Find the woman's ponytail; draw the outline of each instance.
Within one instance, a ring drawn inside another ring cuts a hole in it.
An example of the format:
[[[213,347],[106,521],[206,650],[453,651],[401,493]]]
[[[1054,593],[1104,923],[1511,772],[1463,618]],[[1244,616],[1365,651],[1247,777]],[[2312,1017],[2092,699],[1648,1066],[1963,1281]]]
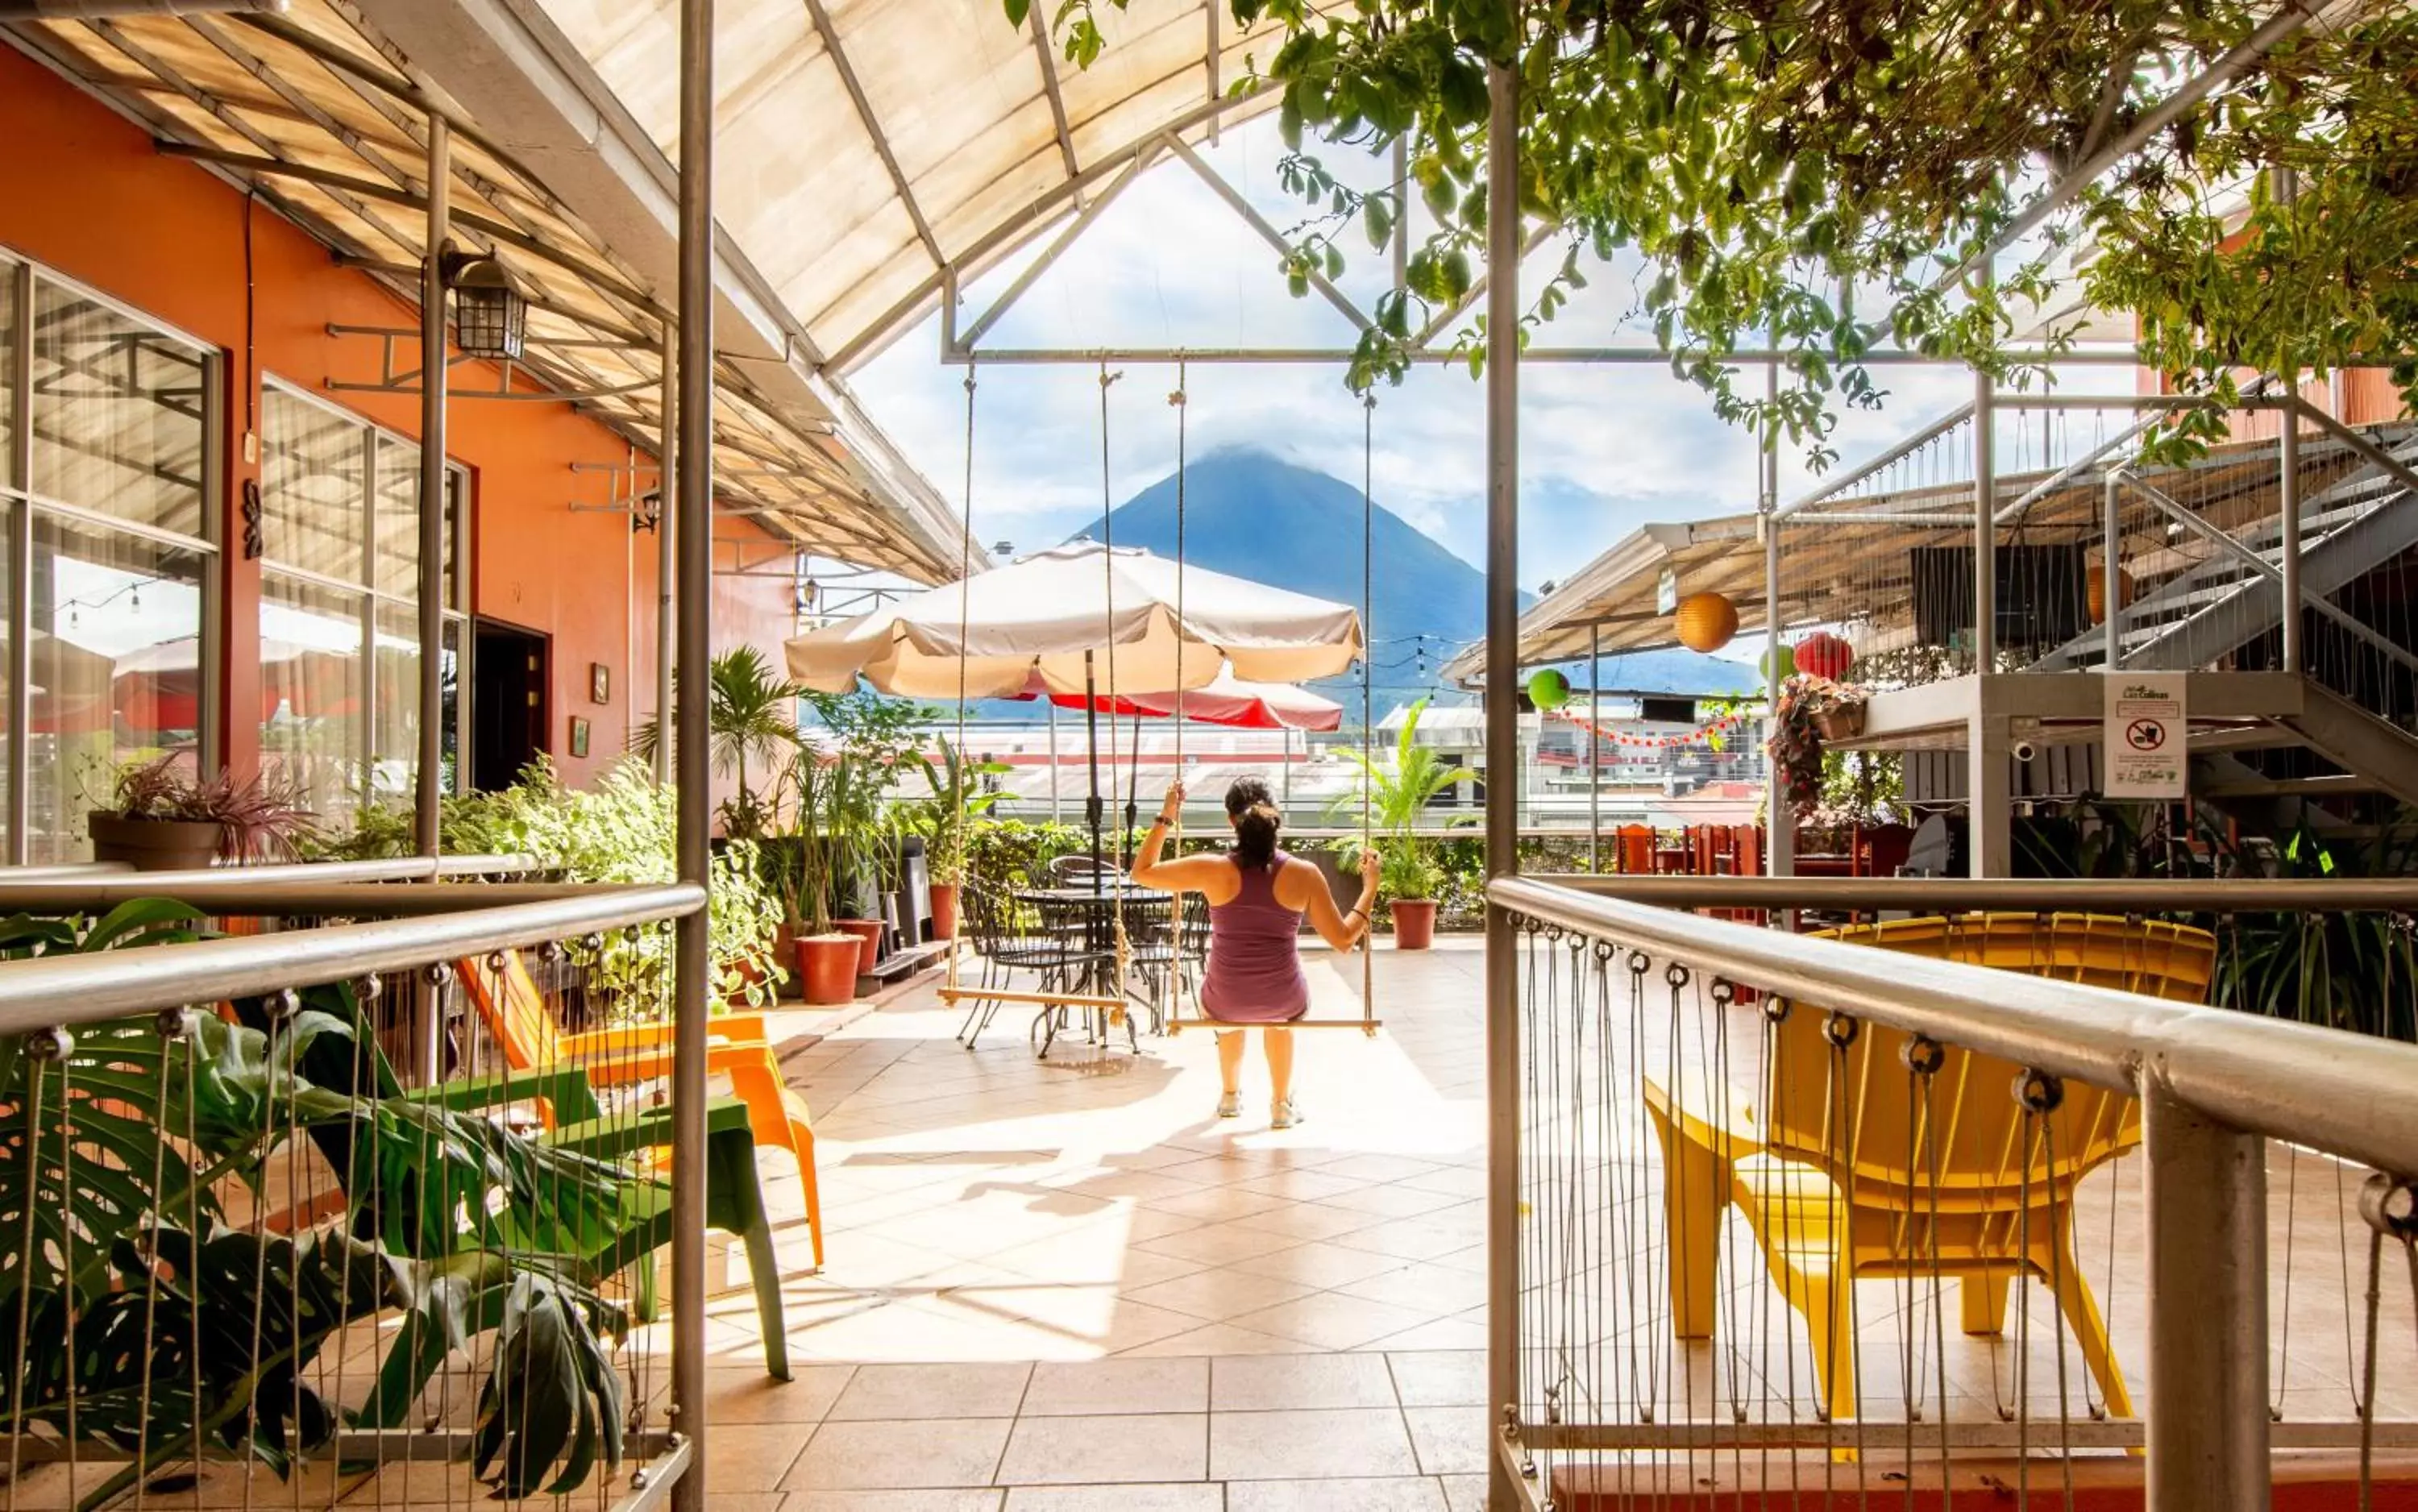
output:
[[[1232,785],[1226,797],[1226,809],[1236,832],[1232,855],[1237,864],[1246,868],[1265,868],[1273,864],[1281,821],[1281,813],[1272,801],[1266,784],[1258,778],[1240,778]]]

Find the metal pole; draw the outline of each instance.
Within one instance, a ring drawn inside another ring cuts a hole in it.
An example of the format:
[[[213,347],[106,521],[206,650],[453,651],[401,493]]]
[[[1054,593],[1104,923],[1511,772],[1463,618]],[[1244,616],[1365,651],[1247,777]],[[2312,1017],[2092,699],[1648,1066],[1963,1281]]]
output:
[[[2111,469],[2104,478],[2103,504],[2103,596],[2104,671],[2113,673],[2120,668],[2122,661],[2120,620],[2121,606],[2120,575],[2120,471]]]
[[[425,253],[422,264],[421,326],[421,407],[420,447],[418,562],[419,715],[414,814],[415,850],[421,857],[436,857],[441,851],[442,667],[447,426],[446,255],[450,237],[450,125],[441,115],[428,116]],[[442,1077],[442,1028],[440,997],[426,981],[416,979],[413,989],[416,1066],[421,1086],[433,1086]]]
[[[1768,668],[1777,669],[1783,602],[1781,588],[1783,512],[1778,506],[1779,468],[1776,435],[1767,433],[1761,441],[1759,486],[1765,513],[1760,521],[1764,537]],[[1767,756],[1767,874],[1777,877],[1794,875],[1796,825],[1783,772]],[[1767,737],[1776,731],[1779,713],[1780,681],[1767,671]],[[1767,400],[1776,400],[1778,377],[1777,364],[1767,364]],[[1793,913],[1775,917],[1783,927],[1793,927]]]
[[[1967,728],[1968,875],[1979,878],[2007,875],[2011,842],[2009,756],[2010,721],[1991,710],[1996,659],[1995,383],[1988,371],[1977,368],[1974,376],[1974,566],[1976,697]]]
[[[1279,730],[1281,740],[1280,778],[1281,788],[1280,806],[1289,814],[1292,796],[1292,781],[1291,731],[1289,726]]]
[[[2148,1512],[2264,1512],[2270,1497],[2266,1142],[2209,1119],[2177,1100],[2154,1068],[2142,1077],[2149,1278]]]
[[[1049,770],[1049,817],[1052,825],[1063,822],[1059,771],[1060,753],[1058,710],[1054,697],[1045,697],[1048,718]]]
[[[714,0],[681,0],[677,423],[679,428],[677,639],[681,679],[692,692],[674,710],[678,871],[681,880],[705,888],[710,878],[709,700],[703,696],[711,653],[714,268],[712,174]],[[709,1504],[705,1336],[706,1115],[711,966],[709,915],[700,909],[676,925],[675,1046],[673,1083],[673,1426],[689,1443],[693,1459],[672,1493],[675,1512],[705,1512]]]
[[[1590,625],[1589,630],[1589,714],[1587,771],[1589,780],[1589,871],[1600,871],[1599,843],[1600,832],[1600,625]]]
[[[2281,658],[2283,670],[2289,672],[2304,671],[2305,655],[2302,576],[2303,554],[2300,481],[2301,414],[2297,403],[2281,412],[2279,482],[2280,541],[2279,544]],[[2298,373],[2285,375],[2287,390],[2297,398]]]
[[[1486,368],[1488,508],[1486,634],[1487,873],[1491,879],[1516,874],[1518,810],[1518,379],[1520,314],[1518,164],[1519,78],[1516,67],[1490,63],[1488,309]],[[1513,919],[1503,908],[1489,905],[1486,916],[1486,1027],[1489,1123],[1488,1433],[1518,1413],[1520,1280],[1518,964]],[[1522,1490],[1500,1454],[1488,1454],[1490,1512],[1510,1512],[1524,1504]]]
[[[666,321],[663,332],[657,525],[658,572],[655,695],[656,741],[653,771],[658,784],[669,783],[673,774],[673,709],[678,633],[676,582],[678,557],[675,498],[677,482],[679,394],[678,326]]]

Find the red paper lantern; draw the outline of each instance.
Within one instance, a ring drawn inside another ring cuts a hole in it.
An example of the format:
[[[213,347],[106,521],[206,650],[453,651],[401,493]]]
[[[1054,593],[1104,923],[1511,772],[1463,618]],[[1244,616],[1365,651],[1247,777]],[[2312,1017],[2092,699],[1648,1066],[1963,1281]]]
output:
[[[1842,637],[1817,631],[1796,645],[1796,665],[1799,671],[1826,680],[1836,681],[1844,678],[1853,662],[1855,653],[1851,645]]]

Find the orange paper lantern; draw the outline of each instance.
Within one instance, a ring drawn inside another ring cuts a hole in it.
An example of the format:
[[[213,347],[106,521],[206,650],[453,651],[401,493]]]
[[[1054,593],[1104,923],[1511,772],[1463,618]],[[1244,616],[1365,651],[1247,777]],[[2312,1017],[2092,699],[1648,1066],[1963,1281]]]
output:
[[[2104,568],[2100,565],[2092,565],[2087,569],[2086,581],[2087,605],[2089,619],[2092,624],[2103,623],[2106,613],[2106,599]],[[2119,609],[2127,606],[2134,601],[2135,586],[2131,574],[2119,568],[2117,574]]]
[[[1678,641],[1690,649],[1706,653],[1719,650],[1732,639],[1738,628],[1738,618],[1735,605],[1723,595],[1714,592],[1698,592],[1679,601],[1675,613],[1675,628]]]

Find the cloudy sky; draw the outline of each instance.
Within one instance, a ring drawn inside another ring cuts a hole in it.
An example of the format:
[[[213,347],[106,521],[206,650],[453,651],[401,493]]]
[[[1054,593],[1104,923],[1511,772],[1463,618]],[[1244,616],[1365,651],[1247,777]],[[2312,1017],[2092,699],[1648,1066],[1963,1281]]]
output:
[[[1350,346],[1350,325],[1322,298],[1289,296],[1271,250],[1184,164],[1170,160],[1135,183],[985,339],[985,345],[1084,349],[1098,346]],[[1522,371],[1522,583],[1530,588],[1566,574],[1644,523],[1684,520],[1752,508],[1755,461],[1752,441],[1713,416],[1707,395],[1658,366],[1530,366]],[[1068,536],[1099,512],[1102,497],[1099,383],[1091,366],[1000,366],[978,374],[973,505],[977,538],[1029,550]],[[1483,389],[1463,369],[1431,365],[1379,394],[1373,474],[1377,499],[1473,562],[1483,560]],[[1194,366],[1188,379],[1191,452],[1246,442],[1356,482],[1362,465],[1360,405],[1344,388],[1339,365]],[[941,366],[938,316],[900,339],[850,379],[866,407],[954,504],[961,500],[966,415],[962,368]],[[1110,392],[1109,495],[1119,503],[1175,468],[1174,368],[1128,364]],[[1958,370],[1880,369],[1891,392],[1883,411],[1847,417],[1836,443],[1849,464],[1969,398],[1970,379]],[[1302,219],[1278,182],[1282,145],[1268,116],[1231,130],[1203,155],[1282,230]],[[1539,339],[1555,345],[1648,340],[1628,318],[1635,292],[1621,269],[1590,268],[1591,283]],[[1371,310],[1388,269],[1354,229],[1345,293]],[[1020,258],[971,289],[960,325],[969,324],[1024,266]],[[1375,179],[1378,164],[1330,153],[1329,163],[1355,182]],[[1783,498],[1810,487],[1801,456],[1783,457]],[[1551,243],[1527,268],[1529,289],[1539,287],[1562,255]]]

